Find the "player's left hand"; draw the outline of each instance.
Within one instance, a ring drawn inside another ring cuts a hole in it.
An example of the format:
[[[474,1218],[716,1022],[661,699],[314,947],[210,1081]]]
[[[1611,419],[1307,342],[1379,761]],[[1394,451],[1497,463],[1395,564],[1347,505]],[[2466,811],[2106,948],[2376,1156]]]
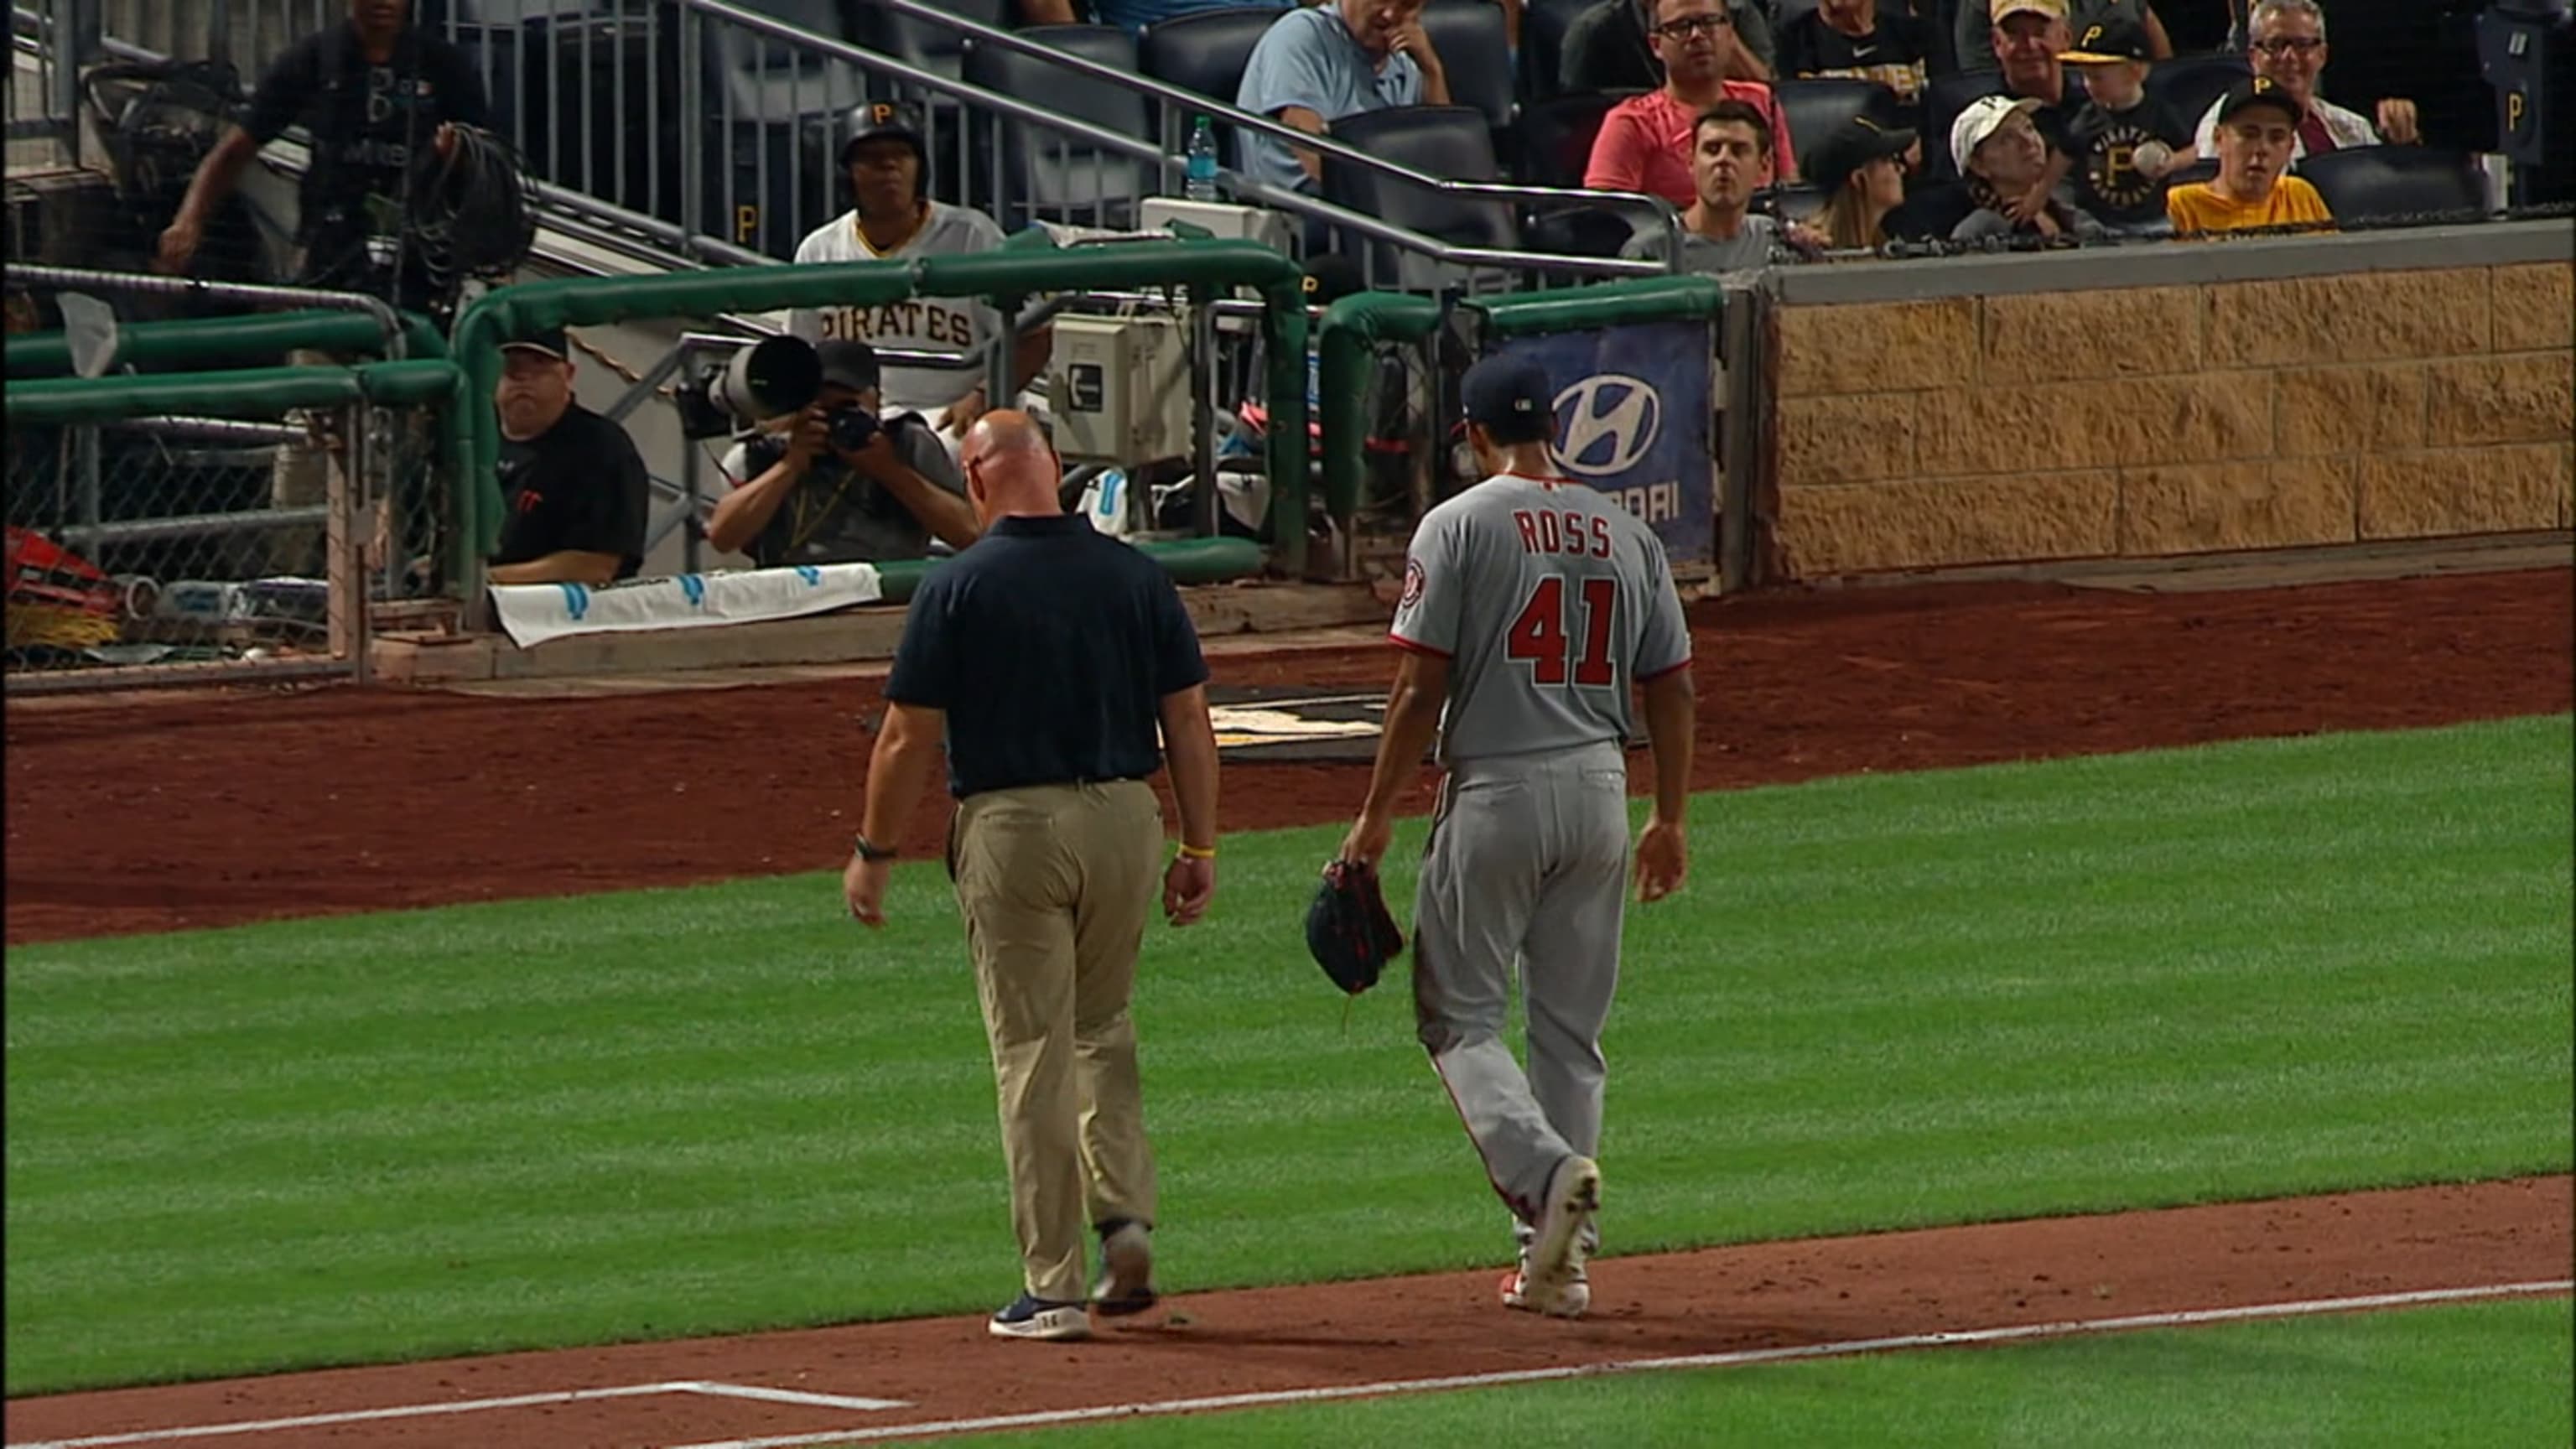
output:
[[[1355,820],[1337,854],[1337,859],[1360,862],[1375,868],[1391,844],[1392,823],[1388,817],[1364,812]]]
[[[2417,110],[2412,100],[2390,98],[2381,100],[2376,107],[2377,128],[2386,143],[2399,145],[2414,144],[2420,141]]]
[[[943,410],[938,420],[938,431],[961,437],[988,409],[985,388],[978,387]]]
[[[1655,818],[1650,820],[1638,840],[1634,867],[1638,898],[1642,902],[1655,902],[1679,887],[1687,870],[1687,848],[1682,824]]]
[[[845,899],[854,918],[870,928],[881,928],[884,923],[883,902],[890,875],[890,860],[868,860],[853,856],[845,870],[844,879]]]
[[[1177,927],[1193,924],[1202,917],[1212,901],[1216,888],[1214,860],[1177,854],[1167,868],[1164,879],[1163,903],[1169,923]]]

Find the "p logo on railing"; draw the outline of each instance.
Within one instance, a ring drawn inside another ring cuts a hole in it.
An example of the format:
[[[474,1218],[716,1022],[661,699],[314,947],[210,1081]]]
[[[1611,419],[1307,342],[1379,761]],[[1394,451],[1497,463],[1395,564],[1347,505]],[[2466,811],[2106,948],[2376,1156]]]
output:
[[[760,210],[757,205],[743,204],[735,208],[735,244],[739,246],[750,246],[759,232]]]

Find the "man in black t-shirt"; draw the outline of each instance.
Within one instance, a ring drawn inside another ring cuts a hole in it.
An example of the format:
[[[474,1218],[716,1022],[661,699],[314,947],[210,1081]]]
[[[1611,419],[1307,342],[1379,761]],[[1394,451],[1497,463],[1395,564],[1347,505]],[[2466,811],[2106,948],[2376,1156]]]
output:
[[[312,155],[298,190],[298,284],[379,295],[407,310],[442,312],[452,307],[459,278],[438,276],[425,264],[405,213],[411,170],[423,153],[450,154],[455,124],[486,125],[486,100],[479,80],[461,52],[441,38],[408,25],[409,0],[350,0],[350,22],[311,34],[279,56],[254,91],[244,125],[230,130],[201,163],[174,220],[160,238],[159,261],[172,274],[188,270],[208,220],[257,151],[300,121],[312,137]]]
[[[2059,60],[2082,76],[2089,101],[2067,121],[2067,142],[2076,163],[2071,176],[2079,207],[2114,231],[2146,235],[2170,231],[2165,208],[2167,177],[2198,160],[2193,144],[2194,118],[2185,118],[2145,87],[2152,47],[2147,32],[2128,21],[2112,20],[2089,28]]]
[[[620,426],[572,400],[574,369],[559,330],[504,345],[502,379],[494,395],[501,429],[500,476],[505,502],[505,523],[487,575],[493,584],[579,583],[598,587],[635,575],[642,560],[649,502],[647,475],[635,445]]]
[[[1778,31],[1775,71],[1781,78],[1844,78],[1868,80],[1888,87],[1905,105],[1914,105],[1924,89],[1931,42],[1928,23],[1913,16],[1899,0],[1819,0],[1815,9],[1783,24]]]

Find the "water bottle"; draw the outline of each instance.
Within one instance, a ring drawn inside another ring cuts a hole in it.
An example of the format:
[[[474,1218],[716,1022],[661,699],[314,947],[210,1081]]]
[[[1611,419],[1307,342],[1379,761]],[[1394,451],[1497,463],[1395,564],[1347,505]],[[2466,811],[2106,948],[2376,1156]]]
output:
[[[1185,179],[1185,198],[1196,201],[1215,201],[1219,199],[1217,180],[1218,164],[1215,139],[1211,119],[1203,115],[1196,119],[1186,156]]]

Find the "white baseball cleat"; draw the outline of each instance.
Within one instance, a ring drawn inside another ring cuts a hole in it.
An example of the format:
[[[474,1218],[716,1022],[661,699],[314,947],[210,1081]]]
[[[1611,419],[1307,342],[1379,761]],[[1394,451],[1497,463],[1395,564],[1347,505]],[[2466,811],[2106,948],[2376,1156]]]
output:
[[[1590,1299],[1588,1282],[1578,1271],[1578,1276],[1564,1286],[1552,1305],[1543,1305],[1529,1293],[1525,1273],[1517,1271],[1505,1275],[1501,1284],[1501,1302],[1508,1308],[1564,1318],[1580,1317],[1588,1311]]]
[[[1570,1155],[1555,1169],[1516,1288],[1505,1293],[1506,1304],[1561,1317],[1578,1316],[1588,1308],[1589,1296],[1582,1257],[1585,1232],[1600,1204],[1601,1174],[1596,1162],[1579,1155]]]

